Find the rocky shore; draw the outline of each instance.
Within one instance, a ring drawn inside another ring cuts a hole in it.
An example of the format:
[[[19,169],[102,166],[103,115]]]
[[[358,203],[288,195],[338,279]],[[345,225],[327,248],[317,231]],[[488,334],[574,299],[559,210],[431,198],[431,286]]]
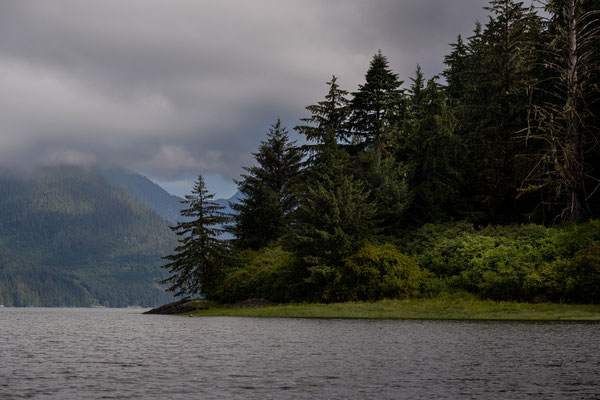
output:
[[[157,314],[168,315],[185,313],[198,310],[203,310],[207,309],[206,305],[204,300],[200,299],[192,299],[186,298],[176,302],[170,303],[148,311],[143,314]]]

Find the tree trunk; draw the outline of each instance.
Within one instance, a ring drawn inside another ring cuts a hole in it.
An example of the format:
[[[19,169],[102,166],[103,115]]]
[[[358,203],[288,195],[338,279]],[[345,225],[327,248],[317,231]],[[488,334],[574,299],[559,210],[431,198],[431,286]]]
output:
[[[577,32],[577,21],[576,14],[577,0],[569,0],[567,13],[568,23],[568,37],[567,41],[568,49],[567,94],[566,109],[568,118],[567,131],[565,166],[568,203],[567,211],[569,215],[569,219],[573,221],[582,218],[585,212],[584,204],[585,200],[583,184],[584,175],[584,157],[582,149],[582,136],[580,128],[580,117],[578,112],[579,104],[579,74]]]

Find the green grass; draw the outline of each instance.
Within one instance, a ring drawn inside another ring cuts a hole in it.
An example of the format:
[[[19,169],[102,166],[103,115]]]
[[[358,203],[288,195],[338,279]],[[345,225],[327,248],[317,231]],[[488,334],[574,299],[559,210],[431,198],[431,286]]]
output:
[[[532,303],[500,302],[481,300],[470,294],[459,294],[445,295],[430,299],[384,300],[376,302],[355,302],[324,304],[319,303],[295,304],[286,304],[254,308],[239,308],[227,305],[213,303],[208,310],[196,311],[185,315],[202,316],[276,317],[283,318],[348,318],[371,319],[432,319],[455,320],[512,320],[535,321],[600,321],[600,305],[573,305],[550,303]]]

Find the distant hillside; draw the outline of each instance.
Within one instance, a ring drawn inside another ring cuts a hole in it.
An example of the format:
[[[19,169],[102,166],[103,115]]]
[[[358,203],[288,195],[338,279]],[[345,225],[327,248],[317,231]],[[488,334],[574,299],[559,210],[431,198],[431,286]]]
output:
[[[0,174],[0,304],[18,306],[87,306],[93,304],[109,306],[154,306],[171,300],[171,295],[164,292],[157,282],[165,276],[160,266],[164,261],[160,258],[172,251],[175,240],[164,219],[96,172],[76,167],[40,168],[26,177],[6,172]]]
[[[142,203],[172,224],[176,223],[179,219],[182,206],[181,202],[182,198],[170,194],[161,187],[144,176],[120,167],[99,168],[99,172],[111,182],[117,186],[122,188]]]
[[[138,200],[164,218],[171,224],[174,224],[181,220],[180,210],[186,206],[181,203],[182,198],[170,194],[154,182],[142,175],[120,167],[99,168],[100,173],[115,185],[122,188]],[[224,207],[223,212],[228,213],[232,212],[229,202],[237,203],[241,195],[238,191],[235,195],[228,199],[218,199],[214,202]],[[226,233],[221,236],[225,239],[232,237]]]

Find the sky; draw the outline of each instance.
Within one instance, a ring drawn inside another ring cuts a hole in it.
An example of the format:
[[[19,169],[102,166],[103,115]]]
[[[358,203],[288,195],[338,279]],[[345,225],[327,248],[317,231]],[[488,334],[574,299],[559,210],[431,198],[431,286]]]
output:
[[[229,197],[237,191],[233,179],[254,162],[252,154],[277,118],[290,129],[291,139],[300,139],[292,128],[307,114],[303,107],[320,101],[328,90],[325,84],[335,73],[342,88],[352,92],[362,83],[371,58],[380,48],[394,71],[408,83],[418,63],[428,78],[443,71],[443,59],[458,34],[470,35],[476,20],[486,22],[485,0],[216,0],[7,0],[0,3],[0,165],[7,167],[64,164],[109,164],[123,166],[147,176],[175,195],[188,194],[196,177],[202,173],[215,197]]]

